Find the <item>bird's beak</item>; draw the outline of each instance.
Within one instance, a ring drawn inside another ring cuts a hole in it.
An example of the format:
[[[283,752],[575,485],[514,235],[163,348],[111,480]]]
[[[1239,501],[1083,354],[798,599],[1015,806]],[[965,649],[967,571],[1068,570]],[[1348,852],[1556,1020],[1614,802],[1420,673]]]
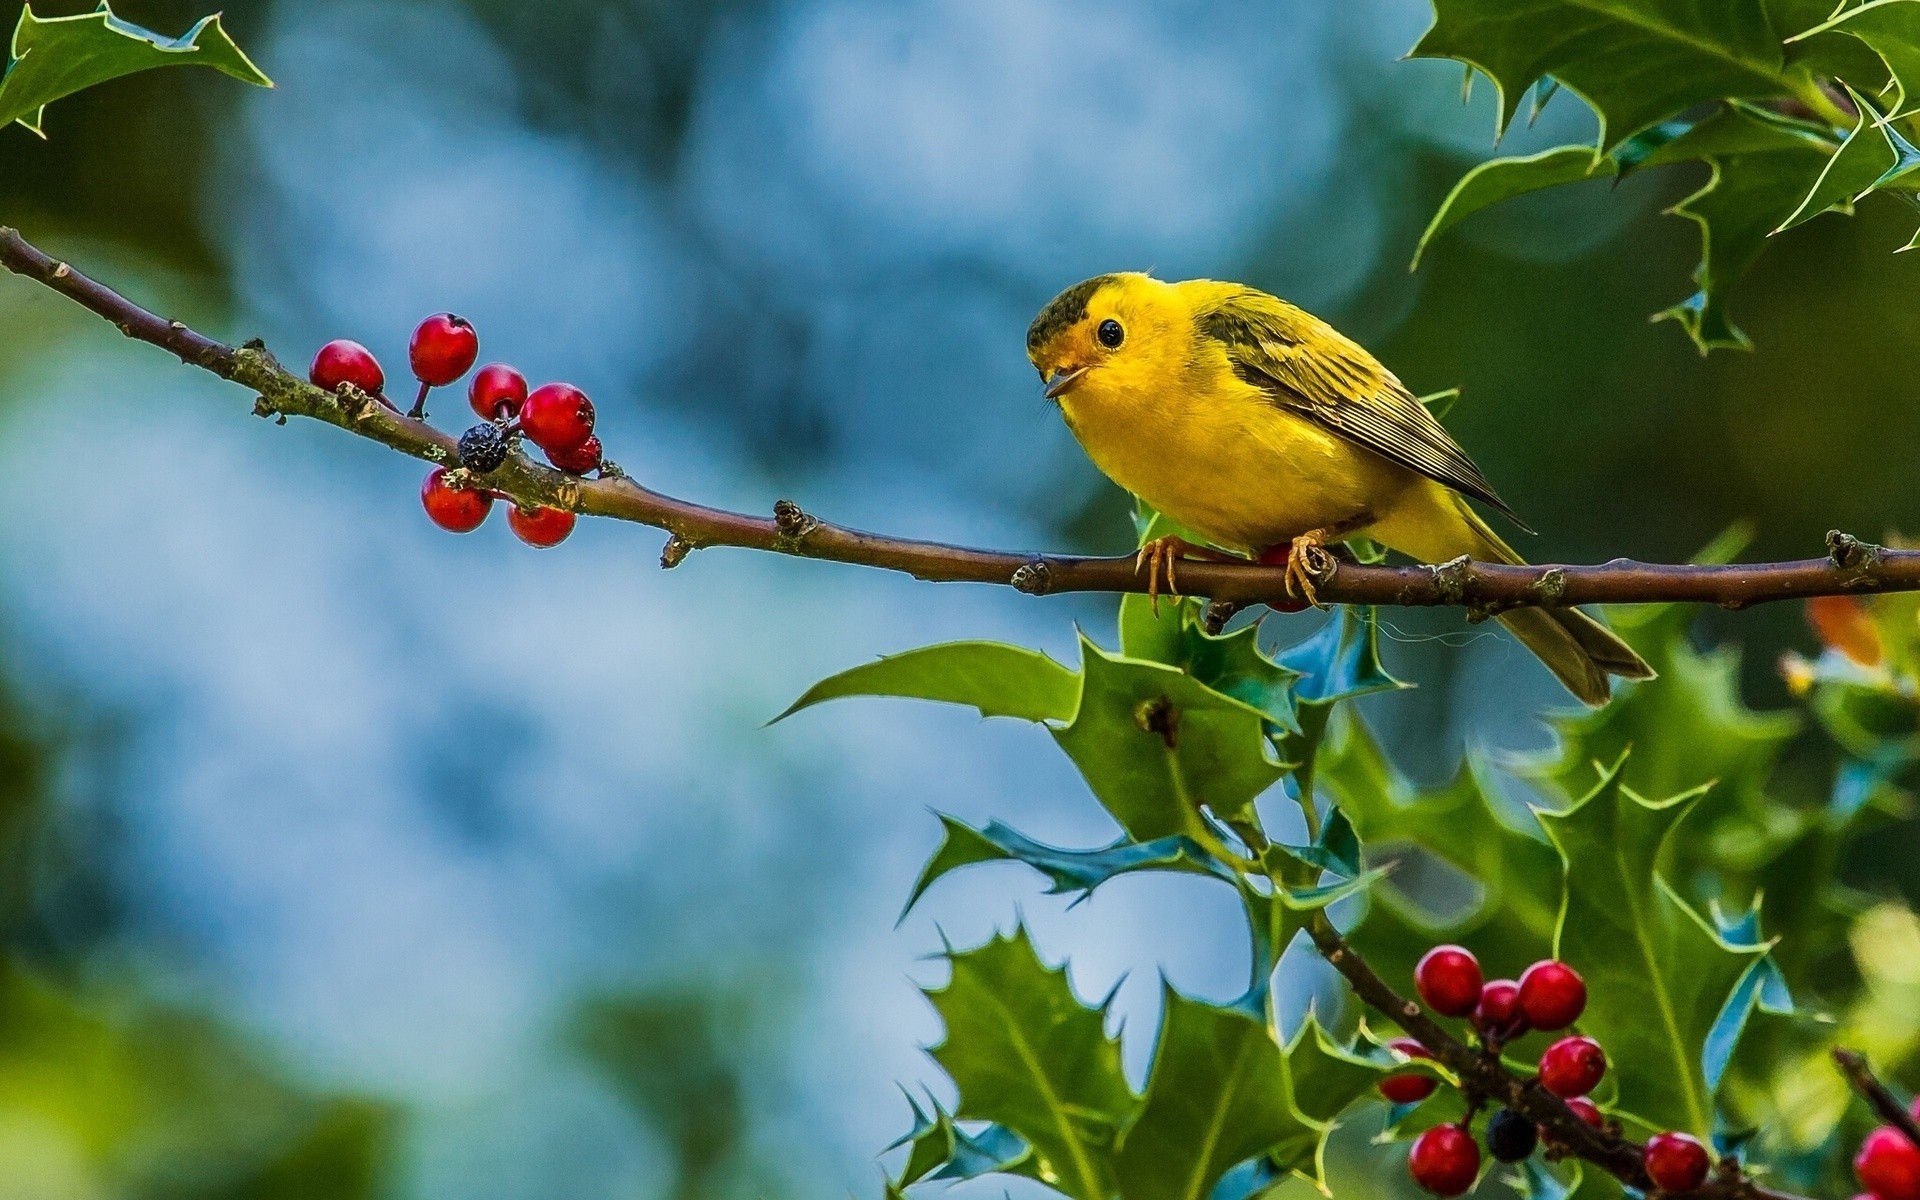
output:
[[[1080,367],[1070,370],[1056,371],[1050,374],[1044,394],[1046,399],[1055,400],[1070,390],[1086,375],[1090,368],[1086,367]]]

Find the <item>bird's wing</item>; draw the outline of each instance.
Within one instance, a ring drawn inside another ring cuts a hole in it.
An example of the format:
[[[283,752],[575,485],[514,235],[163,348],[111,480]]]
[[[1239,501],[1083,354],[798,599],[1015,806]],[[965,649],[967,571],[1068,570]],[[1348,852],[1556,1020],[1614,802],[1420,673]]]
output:
[[[1417,398],[1370,353],[1317,318],[1262,292],[1247,289],[1230,293],[1198,314],[1200,333],[1221,343],[1237,376],[1266,392],[1276,403],[1406,467],[1490,505],[1526,529],[1525,524],[1495,492],[1478,467]]]

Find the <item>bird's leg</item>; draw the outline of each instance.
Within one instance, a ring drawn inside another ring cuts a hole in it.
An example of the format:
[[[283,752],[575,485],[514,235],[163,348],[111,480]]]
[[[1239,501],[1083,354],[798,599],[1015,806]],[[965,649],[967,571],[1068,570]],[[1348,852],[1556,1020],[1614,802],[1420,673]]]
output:
[[[1174,562],[1181,558],[1196,558],[1212,561],[1235,561],[1232,556],[1210,548],[1193,544],[1180,537],[1170,535],[1152,540],[1141,547],[1136,557],[1136,575],[1143,565],[1149,568],[1148,596],[1157,616],[1161,572],[1165,572],[1168,593],[1175,599],[1180,599]]]
[[[1289,596],[1299,595],[1315,607],[1324,607],[1318,599],[1315,578],[1324,575],[1333,564],[1327,547],[1329,530],[1311,530],[1294,538],[1289,546],[1286,563],[1286,585]]]

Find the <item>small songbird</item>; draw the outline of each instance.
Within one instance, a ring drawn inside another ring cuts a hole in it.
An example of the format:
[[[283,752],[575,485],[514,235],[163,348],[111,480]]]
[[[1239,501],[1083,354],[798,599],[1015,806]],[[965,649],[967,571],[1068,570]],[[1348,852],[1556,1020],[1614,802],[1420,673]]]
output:
[[[1328,545],[1363,536],[1423,563],[1444,563],[1459,557],[1510,565],[1523,561],[1467,503],[1478,499],[1526,528],[1427,408],[1367,351],[1313,315],[1251,287],[1204,280],[1167,283],[1136,272],[1096,277],[1070,288],[1047,305],[1028,330],[1028,353],[1068,426],[1095,464],[1119,485],[1213,544],[1214,549],[1164,537],[1141,552],[1153,593],[1163,572],[1176,596],[1175,562],[1182,557],[1221,558],[1220,549],[1254,558],[1286,553],[1289,589],[1317,602],[1311,565]],[[1498,615],[1500,621],[1584,703],[1601,706],[1610,698],[1610,676],[1652,678],[1651,668],[1601,621],[1574,608],[1517,608]]]

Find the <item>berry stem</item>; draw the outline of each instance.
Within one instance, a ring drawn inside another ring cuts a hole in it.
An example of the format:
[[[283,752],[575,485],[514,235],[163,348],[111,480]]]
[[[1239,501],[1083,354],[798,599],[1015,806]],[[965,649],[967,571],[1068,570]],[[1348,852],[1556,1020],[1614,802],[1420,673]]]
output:
[[[424,419],[426,415],[425,407],[429,394],[432,390],[432,384],[422,382],[416,399],[408,413],[409,417],[416,420]]]
[[[1864,1054],[1844,1047],[1837,1047],[1831,1052],[1834,1061],[1851,1086],[1866,1100],[1881,1120],[1901,1132],[1912,1143],[1920,1149],[1920,1125],[1911,1113],[1874,1074]]]

